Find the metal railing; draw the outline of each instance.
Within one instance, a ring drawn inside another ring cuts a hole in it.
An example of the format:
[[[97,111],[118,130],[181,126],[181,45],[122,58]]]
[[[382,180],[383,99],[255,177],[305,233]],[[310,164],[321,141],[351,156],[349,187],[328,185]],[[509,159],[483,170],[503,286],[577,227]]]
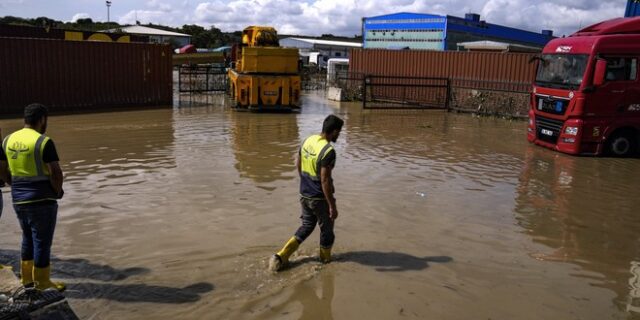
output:
[[[224,92],[228,90],[228,78],[226,68],[222,65],[196,65],[194,66],[180,66],[178,70],[178,91],[181,93],[208,92]]]
[[[384,76],[364,75],[362,96],[363,108],[368,109],[447,109],[449,105],[451,87],[450,80],[446,78],[422,77]]]

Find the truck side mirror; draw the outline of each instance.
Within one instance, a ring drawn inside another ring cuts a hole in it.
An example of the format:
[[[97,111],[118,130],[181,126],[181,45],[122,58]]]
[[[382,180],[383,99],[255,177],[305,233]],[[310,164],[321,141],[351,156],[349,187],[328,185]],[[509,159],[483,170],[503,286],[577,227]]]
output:
[[[593,81],[593,85],[596,86],[601,86],[605,81],[606,68],[607,66],[607,61],[603,59],[597,59],[595,69]]]

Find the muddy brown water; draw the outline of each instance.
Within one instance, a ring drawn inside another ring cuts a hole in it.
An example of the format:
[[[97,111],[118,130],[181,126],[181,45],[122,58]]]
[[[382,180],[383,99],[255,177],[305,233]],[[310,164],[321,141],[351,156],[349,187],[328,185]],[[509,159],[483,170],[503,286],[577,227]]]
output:
[[[634,159],[579,158],[562,155],[526,143],[526,123],[432,111],[361,110],[359,104],[327,102],[321,95],[307,95],[301,114],[255,114],[230,111],[221,97],[207,98],[207,105],[183,103],[179,108],[51,117],[49,133],[57,145],[65,175],[65,197],[61,202],[53,250],[55,277],[67,282],[70,303],[81,318],[94,319],[405,319],[640,319],[640,196],[640,160]],[[339,214],[333,264],[322,265],[317,262],[318,229],[300,248],[290,269],[275,275],[266,271],[268,257],[296,230],[299,221],[298,184],[293,159],[301,139],[320,130],[323,117],[334,112],[347,121],[337,146],[338,157],[335,175]],[[5,205],[0,224],[0,263],[17,264],[20,233],[7,188],[3,188]],[[1,120],[4,134],[19,128],[20,120]]]

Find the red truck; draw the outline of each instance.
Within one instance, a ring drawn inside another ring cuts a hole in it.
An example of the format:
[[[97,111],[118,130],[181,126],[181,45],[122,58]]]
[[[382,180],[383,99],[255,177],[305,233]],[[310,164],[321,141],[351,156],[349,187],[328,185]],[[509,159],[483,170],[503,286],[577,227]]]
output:
[[[576,155],[601,155],[628,156],[640,152],[640,81],[638,74],[638,64],[640,57],[640,17],[612,19],[587,27],[567,37],[554,39],[545,46],[541,55],[537,57],[539,61],[532,94],[527,137],[530,142],[561,152]]]

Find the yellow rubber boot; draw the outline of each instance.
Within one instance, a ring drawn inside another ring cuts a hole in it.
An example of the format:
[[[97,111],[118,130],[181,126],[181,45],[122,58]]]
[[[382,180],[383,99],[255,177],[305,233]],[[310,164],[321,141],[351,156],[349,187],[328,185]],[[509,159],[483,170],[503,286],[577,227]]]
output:
[[[319,253],[320,259],[322,263],[329,263],[331,260],[331,248],[323,248],[321,247],[319,251]]]
[[[278,271],[288,264],[288,261],[290,257],[298,248],[300,244],[295,237],[290,238],[281,250],[274,255],[271,259],[269,264],[269,268],[273,271]]]
[[[34,260],[22,260],[21,263],[21,267],[20,271],[21,277],[21,283],[24,287],[26,285],[34,282],[33,278]]]
[[[34,267],[33,272],[33,279],[36,283],[36,289],[40,290],[44,290],[49,288],[53,288],[61,292],[65,290],[66,286],[62,283],[55,283],[50,280],[50,266],[43,268]]]

